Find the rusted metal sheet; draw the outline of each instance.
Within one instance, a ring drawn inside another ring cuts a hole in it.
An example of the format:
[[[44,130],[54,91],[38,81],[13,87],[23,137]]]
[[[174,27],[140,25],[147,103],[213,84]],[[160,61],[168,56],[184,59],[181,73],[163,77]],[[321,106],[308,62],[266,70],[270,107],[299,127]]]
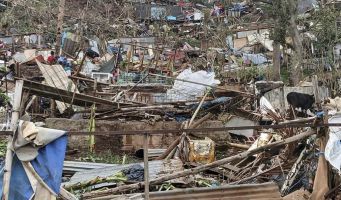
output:
[[[150,200],[182,200],[184,199],[189,200],[195,199],[196,200],[204,200],[208,199],[213,200],[223,200],[242,199],[263,200],[267,199],[276,200],[282,199],[279,192],[278,186],[274,183],[266,183],[262,184],[252,184],[231,186],[227,186],[207,188],[190,188],[182,190],[178,190],[162,192],[156,192],[150,194]]]
[[[281,200],[282,198],[280,195],[278,187],[275,183],[271,183],[255,184],[249,184],[237,185],[233,186],[229,185],[220,187],[202,188],[189,188],[181,190],[177,190],[160,192],[150,192],[150,200],[209,200],[260,200]],[[104,197],[94,198],[96,200],[144,200],[143,194],[135,194],[133,195],[112,195]]]

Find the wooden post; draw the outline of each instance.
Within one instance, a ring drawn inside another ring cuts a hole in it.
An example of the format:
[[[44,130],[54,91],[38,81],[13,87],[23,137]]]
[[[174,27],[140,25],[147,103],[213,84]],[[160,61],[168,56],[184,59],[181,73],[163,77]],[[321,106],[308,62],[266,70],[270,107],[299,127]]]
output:
[[[15,48],[15,40],[13,35],[13,33],[11,37],[12,41],[12,54],[13,56],[16,51]]]
[[[189,122],[189,125],[187,125],[191,128],[196,128],[194,127],[198,126],[204,121],[212,116],[210,113],[206,115],[201,119],[199,119],[197,123],[191,124],[193,123],[195,118],[199,111],[204,101],[208,94],[209,94],[210,90],[204,95],[204,96],[198,106],[192,117]],[[173,150],[180,142],[182,138],[186,135],[186,133],[182,133],[167,149],[164,153],[157,158],[159,160],[165,159]]]
[[[7,79],[7,75],[5,75],[5,83],[6,95],[8,95],[8,90]],[[4,63],[4,68],[7,69],[7,61],[6,54],[3,55],[4,59],[3,57]]]
[[[73,75],[73,76],[77,76],[81,71],[86,58],[86,54],[84,51],[84,54],[80,64],[76,71]]]
[[[50,117],[55,117],[56,115],[56,101],[54,99],[50,99],[50,108],[51,112]]]
[[[314,91],[315,102],[319,110],[320,108],[321,110],[321,101],[318,88],[318,82],[317,75],[314,75],[312,78],[313,87]]]
[[[65,0],[60,0],[59,3],[59,10],[57,22],[57,28],[56,43],[55,50],[57,55],[60,55],[61,42],[62,38],[63,21],[65,10]]]
[[[9,135],[8,139],[7,150],[6,154],[4,171],[3,186],[3,194],[2,199],[4,200],[8,200],[9,198],[9,192],[11,173],[12,163],[13,159],[12,144],[13,137]],[[13,107],[11,123],[11,129],[14,133],[16,129],[17,125],[17,121],[19,120],[19,116],[21,100],[23,85],[23,80],[17,80],[16,83],[14,100]]]
[[[149,172],[148,155],[148,142],[149,142],[148,138],[148,134],[147,132],[144,136],[144,178],[145,186],[145,190],[144,195],[145,193],[145,198],[143,199],[148,200],[149,200]]]
[[[15,66],[15,71],[16,77],[20,78],[21,76],[20,68],[20,64],[18,63],[16,63]]]
[[[284,90],[284,86],[283,86],[279,88],[280,92],[280,99],[279,97],[280,101],[280,109],[279,107],[281,114],[284,114],[281,116],[284,116],[286,110],[285,103],[285,99],[286,99]]]
[[[39,35],[41,34],[37,35],[38,43],[38,48],[41,48],[41,35]]]
[[[97,92],[97,79],[94,79],[94,87],[93,96],[95,96],[96,98]]]

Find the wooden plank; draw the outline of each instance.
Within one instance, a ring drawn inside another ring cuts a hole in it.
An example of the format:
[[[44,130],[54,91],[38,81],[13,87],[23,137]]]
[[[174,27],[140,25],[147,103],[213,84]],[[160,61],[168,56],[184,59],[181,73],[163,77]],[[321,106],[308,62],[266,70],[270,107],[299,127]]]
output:
[[[235,166],[228,164],[224,164],[226,165],[222,165],[221,167],[227,169],[237,172],[239,172],[241,169]]]
[[[225,180],[228,179],[233,181],[238,180],[237,177],[235,177],[231,171],[226,171],[223,169],[221,169],[217,167],[209,169],[207,171],[212,173],[221,175]],[[191,166],[195,167],[199,167],[200,165],[195,163],[191,163]]]
[[[70,80],[69,79],[67,74],[61,65],[46,65],[37,61],[38,66],[42,73],[45,79],[46,83],[50,86],[65,90],[76,91],[74,92],[79,93],[77,89],[76,90],[76,85]],[[57,101],[56,103],[59,111],[62,113],[66,110],[69,105],[64,103],[65,102]]]
[[[151,199],[149,197],[149,171],[148,154],[148,149],[149,137],[147,133],[144,136],[144,174],[145,190],[145,199],[147,200]]]
[[[53,80],[53,76],[49,73],[46,67],[41,63],[37,61],[38,66],[42,73],[45,79],[46,84],[50,86],[56,87],[61,89],[65,89],[59,84],[59,82]],[[59,111],[62,113],[67,109],[67,105],[65,103],[58,101],[56,103]],[[53,66],[48,66],[51,67],[55,67]]]

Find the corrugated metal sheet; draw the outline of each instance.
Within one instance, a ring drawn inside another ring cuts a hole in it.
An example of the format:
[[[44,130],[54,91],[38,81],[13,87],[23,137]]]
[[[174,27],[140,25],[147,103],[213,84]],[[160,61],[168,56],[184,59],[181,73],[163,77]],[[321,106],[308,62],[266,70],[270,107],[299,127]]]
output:
[[[99,163],[83,162],[69,161],[64,161],[64,165],[63,170],[65,172],[77,172],[89,170],[93,169],[97,169],[107,167],[112,167],[117,166],[117,164],[113,164]]]
[[[63,38],[63,42],[62,47],[63,52],[67,54],[67,55],[76,56],[76,51],[80,49],[80,37],[78,35],[68,32],[69,33],[65,33],[65,38]]]
[[[233,186],[229,185],[220,187],[204,188],[190,188],[181,190],[177,190],[160,192],[150,192],[150,200],[281,200],[282,198],[280,195],[278,187],[275,183],[264,183],[262,184],[251,184],[235,185]],[[144,200],[143,194],[132,194],[130,195],[113,195],[105,197],[93,198],[96,200]]]
[[[79,172],[76,173],[71,179],[68,183],[65,183],[65,186],[71,185],[92,180],[96,178],[97,177],[107,177],[112,175],[135,164],[139,164],[143,167],[143,163],[134,163],[134,164],[120,165],[116,166],[90,170]],[[180,171],[184,170],[183,169],[182,162],[179,160],[173,159],[171,160],[162,160],[150,161],[149,164],[149,171],[150,179],[154,179],[158,177]]]
[[[139,20],[148,19],[160,20],[166,17],[167,16],[174,16],[176,17],[182,15],[182,8],[178,6],[164,5],[155,5],[143,4],[139,4],[135,6],[135,15]]]

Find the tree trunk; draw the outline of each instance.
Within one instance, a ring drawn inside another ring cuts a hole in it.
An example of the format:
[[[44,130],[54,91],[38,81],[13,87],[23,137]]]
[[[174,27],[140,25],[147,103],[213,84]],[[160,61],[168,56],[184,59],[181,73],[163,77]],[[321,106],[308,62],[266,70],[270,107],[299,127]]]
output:
[[[289,33],[293,40],[294,49],[295,53],[293,54],[292,63],[292,68],[290,78],[293,85],[297,85],[302,77],[301,72],[302,71],[301,62],[303,58],[303,47],[301,39],[299,33],[296,22],[297,14],[297,0],[288,0],[288,3],[290,12],[289,29]]]
[[[63,21],[63,20],[65,12],[65,0],[60,0],[59,3],[59,11],[58,15],[57,28],[56,43],[55,50],[57,55],[60,55],[61,42],[62,38]]]
[[[280,64],[281,56],[280,43],[275,41],[274,42],[273,48],[274,46],[273,53],[273,72],[272,76],[274,76],[271,78],[275,81],[279,81],[280,79]]]

